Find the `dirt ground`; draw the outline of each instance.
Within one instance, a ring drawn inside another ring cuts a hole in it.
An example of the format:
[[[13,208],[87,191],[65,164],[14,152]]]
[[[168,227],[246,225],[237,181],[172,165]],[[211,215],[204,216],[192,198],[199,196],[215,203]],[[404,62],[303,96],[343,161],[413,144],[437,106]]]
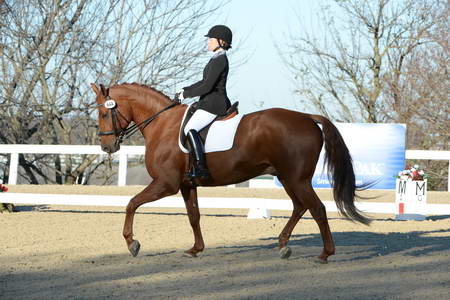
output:
[[[295,228],[289,245],[294,252],[289,260],[280,260],[277,248],[277,237],[288,220],[289,211],[271,211],[273,218],[266,220],[247,220],[247,210],[202,209],[201,225],[206,245],[205,251],[197,258],[182,258],[182,252],[193,245],[193,235],[184,209],[140,208],[135,218],[135,238],[141,242],[141,251],[136,258],[130,256],[121,234],[125,214],[123,208],[60,206],[18,206],[19,213],[0,214],[0,299],[262,299],[447,299],[450,289],[450,216],[432,216],[423,221],[395,221],[389,215],[373,215],[375,219],[370,226],[359,225],[342,219],[336,214],[329,214],[331,228],[336,245],[336,255],[331,256],[327,265],[316,264],[313,260],[323,248],[317,224],[306,214]],[[251,195],[269,198],[285,198],[280,191],[228,190],[226,196],[247,197]],[[122,188],[108,187],[95,192],[130,195],[143,187]],[[224,195],[220,188],[200,190],[199,196]],[[51,190],[56,193],[82,191],[78,186],[72,190]],[[25,192],[25,186],[12,187],[10,192]],[[448,202],[448,196],[437,198],[438,203]],[[39,187],[32,187],[32,192],[46,192]],[[394,201],[387,195],[386,201]]]

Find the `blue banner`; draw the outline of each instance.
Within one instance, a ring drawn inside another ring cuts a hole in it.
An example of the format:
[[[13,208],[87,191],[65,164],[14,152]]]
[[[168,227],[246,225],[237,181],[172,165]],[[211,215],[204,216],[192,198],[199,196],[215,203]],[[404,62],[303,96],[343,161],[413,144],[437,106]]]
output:
[[[405,159],[405,142],[406,126],[403,124],[388,124],[348,123],[334,123],[339,130],[352,156],[357,185],[374,182],[377,182],[371,189],[395,189],[396,185],[396,176],[398,172],[404,169]],[[324,169],[323,156],[324,149],[323,148],[312,181],[314,188],[330,188],[326,167]],[[281,185],[277,179],[277,185]]]

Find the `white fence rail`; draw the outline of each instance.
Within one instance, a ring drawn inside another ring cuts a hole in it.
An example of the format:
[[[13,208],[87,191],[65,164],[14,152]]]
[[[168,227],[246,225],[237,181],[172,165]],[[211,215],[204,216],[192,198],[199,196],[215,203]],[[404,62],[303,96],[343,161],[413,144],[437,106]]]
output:
[[[67,205],[90,206],[112,206],[125,207],[132,197],[128,196],[94,195],[47,194],[11,193],[0,193],[0,202],[19,204],[50,205]],[[236,209],[249,209],[248,218],[265,218],[270,217],[269,210],[293,210],[292,200],[255,198],[217,198],[199,197],[199,207],[203,208]],[[355,204],[358,209],[366,213],[376,213],[391,214],[395,215],[397,212],[395,203],[383,202],[356,202]],[[166,197],[157,201],[144,204],[142,207],[182,208],[186,207],[182,197]],[[446,215],[450,214],[450,204],[427,204],[423,213],[425,215]],[[328,212],[337,212],[338,210],[334,201],[322,201]],[[251,214],[253,209],[253,217]]]
[[[9,177],[8,184],[16,184],[17,181],[19,154],[87,154],[93,154],[104,155],[105,153],[101,150],[100,146],[86,145],[23,145],[9,144],[7,145],[0,145],[0,153],[7,154],[11,154],[9,170]],[[120,186],[126,186],[127,165],[128,155],[143,155],[145,152],[145,146],[121,146],[121,150],[113,155],[119,157],[118,184]],[[450,151],[415,150],[406,150],[405,155],[406,159],[446,160],[449,162],[448,189],[450,193]]]

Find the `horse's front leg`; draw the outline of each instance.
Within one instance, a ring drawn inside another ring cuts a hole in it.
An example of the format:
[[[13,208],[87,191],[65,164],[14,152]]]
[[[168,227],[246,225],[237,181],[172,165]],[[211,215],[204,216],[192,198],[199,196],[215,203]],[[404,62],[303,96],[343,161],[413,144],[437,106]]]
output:
[[[133,240],[133,221],[135,213],[138,208],[145,203],[152,202],[167,196],[175,194],[177,192],[177,188],[170,188],[170,185],[165,184],[157,180],[153,180],[153,182],[142,191],[132,198],[129,202],[126,208],[126,216],[123,231],[123,235],[126,241],[129,250],[131,254],[135,257],[139,252],[140,248],[140,244],[137,240]]]
[[[204,243],[201,231],[200,224],[200,214],[198,205],[197,192],[197,188],[188,187],[182,186],[181,191],[186,207],[190,223],[192,227],[194,235],[195,241],[194,245],[190,250],[185,251],[185,255],[191,257],[196,257],[199,252],[203,251],[204,247]]]

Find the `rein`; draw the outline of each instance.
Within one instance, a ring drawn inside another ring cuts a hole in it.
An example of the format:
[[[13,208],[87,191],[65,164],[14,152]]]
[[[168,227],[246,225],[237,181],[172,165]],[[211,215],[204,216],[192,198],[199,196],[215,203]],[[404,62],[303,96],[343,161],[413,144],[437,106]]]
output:
[[[120,127],[120,120],[119,122],[118,115],[123,119],[129,123],[129,122],[120,112],[117,107],[115,101],[108,96],[104,104],[97,105],[97,107],[104,106],[110,110],[112,119],[113,131],[107,131],[99,132],[98,136],[114,135],[118,138],[116,143],[120,144],[125,139],[131,136],[140,129],[144,129],[147,125],[157,118],[160,114],[178,105],[178,102],[174,102],[160,111],[146,119],[138,124],[134,124],[126,128],[117,128],[117,122]]]

